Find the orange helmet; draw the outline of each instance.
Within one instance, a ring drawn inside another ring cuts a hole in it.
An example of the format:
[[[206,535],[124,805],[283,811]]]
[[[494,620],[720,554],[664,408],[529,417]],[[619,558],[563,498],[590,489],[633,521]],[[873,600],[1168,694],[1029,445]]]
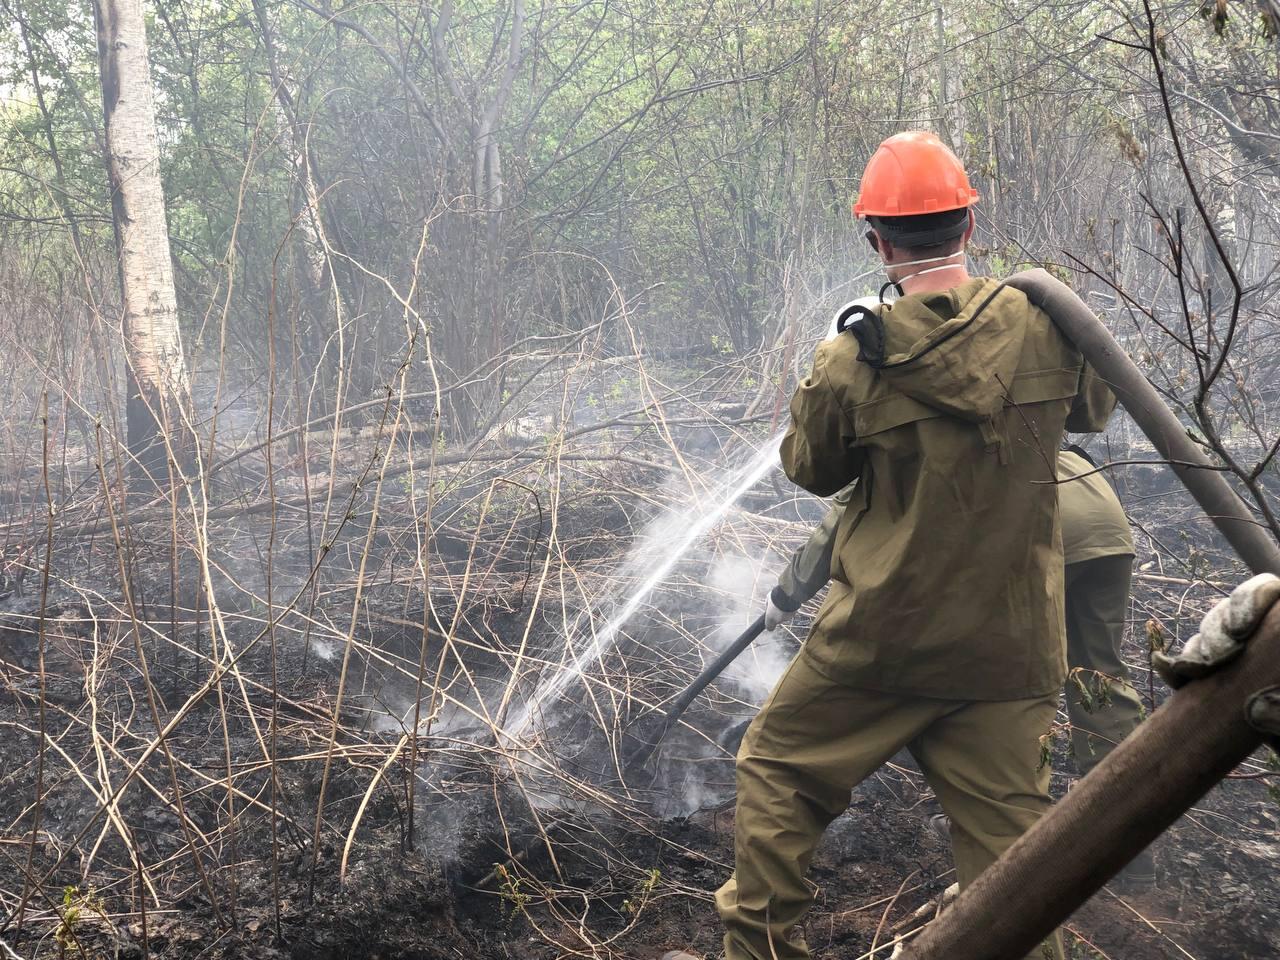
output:
[[[864,169],[858,198],[853,207],[854,215],[860,219],[870,216],[898,217],[934,213],[970,207],[978,200],[978,192],[971,187],[962,164],[953,152],[932,132],[911,131],[895,135],[883,141]]]

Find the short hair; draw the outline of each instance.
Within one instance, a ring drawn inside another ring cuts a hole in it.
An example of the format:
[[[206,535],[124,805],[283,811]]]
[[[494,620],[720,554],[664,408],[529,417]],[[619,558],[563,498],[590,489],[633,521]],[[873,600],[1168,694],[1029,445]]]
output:
[[[878,233],[894,245],[910,251],[931,251],[947,245],[963,236],[970,220],[967,206],[958,209],[910,216],[872,216],[868,219]]]

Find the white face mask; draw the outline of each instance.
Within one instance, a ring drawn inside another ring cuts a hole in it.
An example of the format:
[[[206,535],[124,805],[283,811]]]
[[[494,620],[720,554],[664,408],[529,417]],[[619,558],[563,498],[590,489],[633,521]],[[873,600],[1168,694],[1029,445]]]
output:
[[[901,285],[904,281],[931,273],[954,268],[963,265],[963,261],[956,263],[949,263],[945,262],[965,257],[965,252],[961,250],[949,255],[898,262],[893,264],[883,264],[886,271],[891,267],[896,268],[934,264],[940,264],[936,266],[928,266],[924,269],[914,271],[896,280],[889,280],[880,288],[880,300],[884,303],[884,293],[890,287],[894,287],[899,297],[905,295]]]

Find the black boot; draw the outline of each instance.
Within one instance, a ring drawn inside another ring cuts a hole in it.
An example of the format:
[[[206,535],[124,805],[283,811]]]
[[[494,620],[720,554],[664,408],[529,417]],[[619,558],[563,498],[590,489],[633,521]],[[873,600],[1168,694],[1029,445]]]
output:
[[[1118,893],[1137,894],[1152,890],[1156,884],[1156,875],[1154,857],[1149,847],[1140,853],[1107,884]]]

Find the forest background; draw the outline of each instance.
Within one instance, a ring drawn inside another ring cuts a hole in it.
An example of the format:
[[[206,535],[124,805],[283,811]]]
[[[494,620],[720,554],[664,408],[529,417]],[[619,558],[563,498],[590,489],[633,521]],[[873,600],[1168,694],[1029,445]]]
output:
[[[6,371],[0,429],[0,663],[4,664],[3,934],[22,950],[279,950],[312,957],[375,939],[386,956],[500,951],[514,937],[533,955],[634,955],[638,943],[711,941],[708,900],[727,855],[718,821],[732,775],[714,746],[715,725],[750,713],[787,650],[780,642],[751,656],[719,691],[653,785],[632,790],[610,764],[628,724],[676,692],[743,622],[822,507],[768,476],[729,510],[724,493],[786,420],[786,401],[835,308],[882,282],[849,209],[863,164],[880,141],[900,129],[932,128],[962,157],[979,192],[974,269],[996,275],[1045,264],[1088,299],[1274,536],[1279,439],[1280,11],[1274,0],[1158,3],[587,0],[567,3],[274,0],[0,0],[0,355]],[[1237,938],[1240,957],[1272,955],[1276,897],[1254,887],[1275,861],[1269,760],[1260,755],[1212,805],[1213,814],[1163,857],[1183,918],[1158,920],[1146,905],[1081,921],[1076,944],[1107,956],[1107,936],[1141,958]],[[1128,655],[1149,708],[1166,695],[1148,668],[1151,648],[1183,638],[1242,568],[1180,493],[1131,422],[1121,416],[1092,450],[1110,469],[1136,527],[1139,575]],[[882,826],[830,869],[829,942],[863,952],[946,884],[945,854],[902,825],[927,791],[916,772],[896,767],[862,803]],[[120,260],[121,194],[157,173],[168,249],[142,251],[173,295],[133,292]],[[104,91],[153,102],[159,157],[141,170],[121,163],[104,123]],[[689,528],[706,534],[616,637],[608,629],[670,544]],[[129,87],[108,27],[145,12],[147,84]],[[461,905],[454,887],[536,841],[493,879],[498,908]],[[373,871],[376,905],[350,897],[353,869]],[[1237,890],[1228,908],[1205,899],[1212,884]],[[436,918],[424,931],[405,930],[404,913]]]

